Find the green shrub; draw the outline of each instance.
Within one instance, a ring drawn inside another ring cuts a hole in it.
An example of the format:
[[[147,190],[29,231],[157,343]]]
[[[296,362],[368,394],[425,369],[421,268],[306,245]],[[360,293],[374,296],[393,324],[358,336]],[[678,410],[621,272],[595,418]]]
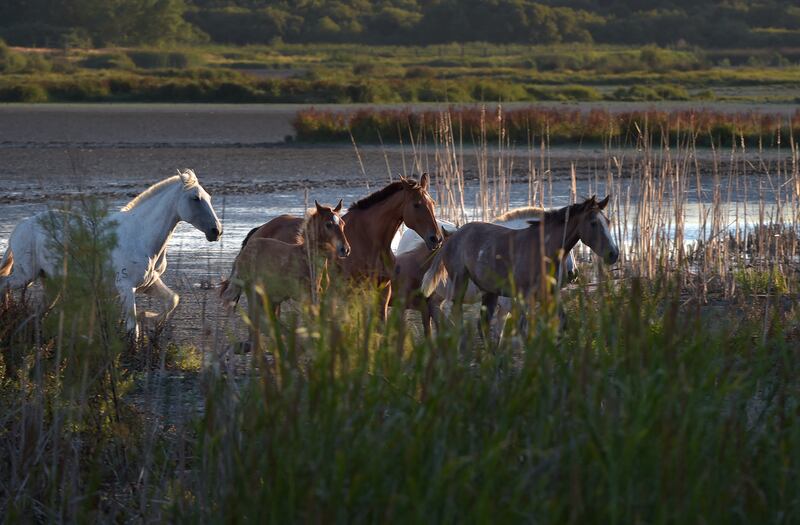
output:
[[[17,102],[36,103],[48,101],[48,93],[43,87],[37,84],[19,84],[21,85],[4,86],[0,86],[0,101],[5,102]]]
[[[178,52],[169,52],[145,50],[127,51],[128,56],[137,67],[144,69],[159,69],[168,68],[183,69],[201,64],[200,56],[194,53]]]
[[[91,54],[79,62],[80,66],[91,69],[133,69],[136,65],[127,54],[121,53],[104,53],[102,54]]]
[[[647,86],[635,85],[627,88],[621,87],[617,89],[612,93],[612,97],[617,100],[632,101],[656,101],[664,99],[656,90]]]
[[[406,69],[405,78],[411,79],[422,78],[433,78],[435,75],[435,71],[433,68],[425,66],[415,66]]]
[[[52,100],[81,102],[79,101],[100,101],[106,99],[110,94],[109,86],[107,81],[101,78],[87,77],[72,77],[48,85],[48,92]]]
[[[654,88],[659,97],[665,100],[689,100],[690,96],[687,90],[681,86],[671,85],[665,85]]]
[[[569,85],[554,89],[567,100],[584,101],[596,101],[602,99],[602,94],[596,89],[588,86],[572,85]]]

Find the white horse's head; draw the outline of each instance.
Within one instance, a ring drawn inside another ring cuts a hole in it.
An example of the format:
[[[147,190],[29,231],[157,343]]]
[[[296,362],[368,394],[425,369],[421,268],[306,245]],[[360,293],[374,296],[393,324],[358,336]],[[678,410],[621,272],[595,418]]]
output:
[[[194,172],[189,169],[178,172],[183,184],[183,190],[180,196],[177,209],[180,220],[185,221],[204,233],[208,241],[217,241],[223,233],[223,227],[212,206],[210,196],[200,184]]]

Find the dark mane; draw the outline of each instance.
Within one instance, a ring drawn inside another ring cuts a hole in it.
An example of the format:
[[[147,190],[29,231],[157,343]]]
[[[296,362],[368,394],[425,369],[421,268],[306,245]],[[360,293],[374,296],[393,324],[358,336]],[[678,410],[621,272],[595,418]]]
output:
[[[349,207],[350,210],[364,210],[369,208],[374,205],[387,199],[403,189],[417,189],[421,187],[417,182],[405,179],[404,180],[393,182],[381,189],[353,203]]]

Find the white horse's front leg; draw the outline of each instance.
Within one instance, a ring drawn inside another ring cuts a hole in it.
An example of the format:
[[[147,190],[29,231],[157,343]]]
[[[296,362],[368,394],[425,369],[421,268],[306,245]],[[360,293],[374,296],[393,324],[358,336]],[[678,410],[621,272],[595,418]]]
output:
[[[135,341],[139,341],[139,329],[136,317],[135,288],[134,287],[122,284],[118,284],[118,289],[126,321],[126,327],[128,334]]]
[[[180,299],[178,294],[176,293],[163,283],[163,281],[159,278],[149,287],[145,291],[145,293],[162,301],[164,308],[161,314],[157,316],[156,323],[162,323],[166,321],[178,306]]]

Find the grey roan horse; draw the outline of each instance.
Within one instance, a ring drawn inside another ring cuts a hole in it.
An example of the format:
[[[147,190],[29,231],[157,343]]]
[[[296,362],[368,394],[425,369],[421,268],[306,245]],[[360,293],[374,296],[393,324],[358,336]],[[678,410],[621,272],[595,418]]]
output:
[[[461,327],[463,299],[470,280],[482,291],[482,327],[488,327],[499,297],[523,298],[528,303],[543,289],[543,277],[562,263],[563,258],[579,240],[586,244],[608,264],[616,263],[620,252],[609,232],[609,221],[602,211],[608,205],[609,197],[597,202],[594,196],[583,202],[543,213],[540,217],[530,220],[528,229],[516,230],[494,224],[479,222],[468,223],[452,235],[436,255],[430,268],[423,277],[422,292],[426,297],[431,295],[439,283],[449,275],[453,282],[453,313],[457,326]]]

